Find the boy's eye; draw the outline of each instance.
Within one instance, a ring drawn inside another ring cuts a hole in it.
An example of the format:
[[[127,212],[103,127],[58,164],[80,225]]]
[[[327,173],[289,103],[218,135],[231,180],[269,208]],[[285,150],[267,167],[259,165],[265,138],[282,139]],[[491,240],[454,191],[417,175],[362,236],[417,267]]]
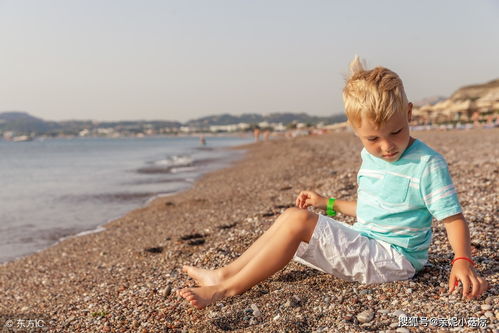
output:
[[[399,134],[402,130],[403,129],[399,129],[398,131],[390,133],[393,135]]]
[[[376,137],[372,137],[374,138],[367,138],[367,140],[371,142],[375,142],[378,138]]]

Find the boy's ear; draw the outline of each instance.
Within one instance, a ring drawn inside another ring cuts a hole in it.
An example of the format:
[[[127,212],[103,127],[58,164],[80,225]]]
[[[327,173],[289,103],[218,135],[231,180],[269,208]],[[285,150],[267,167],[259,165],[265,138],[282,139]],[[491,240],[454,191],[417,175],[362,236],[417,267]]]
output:
[[[410,101],[408,104],[408,122],[411,122],[412,118],[412,111],[413,105]]]

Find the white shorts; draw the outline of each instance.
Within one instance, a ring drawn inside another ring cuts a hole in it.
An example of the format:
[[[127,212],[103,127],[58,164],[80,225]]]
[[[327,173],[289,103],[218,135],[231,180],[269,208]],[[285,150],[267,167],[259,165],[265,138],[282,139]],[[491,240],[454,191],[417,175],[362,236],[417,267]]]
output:
[[[309,243],[302,242],[295,253],[294,260],[315,269],[334,275],[339,278],[350,281],[356,281],[367,284],[410,279],[414,276],[415,270],[411,263],[401,254],[391,247],[388,243],[363,236],[349,225],[319,214],[317,224]]]

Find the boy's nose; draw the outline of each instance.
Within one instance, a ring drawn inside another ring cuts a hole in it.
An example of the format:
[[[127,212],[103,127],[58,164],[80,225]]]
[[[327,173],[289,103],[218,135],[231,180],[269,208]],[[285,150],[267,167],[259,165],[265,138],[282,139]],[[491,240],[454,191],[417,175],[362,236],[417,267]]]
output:
[[[396,146],[390,141],[384,140],[381,145],[382,151],[385,153],[389,153],[393,152],[396,148]]]

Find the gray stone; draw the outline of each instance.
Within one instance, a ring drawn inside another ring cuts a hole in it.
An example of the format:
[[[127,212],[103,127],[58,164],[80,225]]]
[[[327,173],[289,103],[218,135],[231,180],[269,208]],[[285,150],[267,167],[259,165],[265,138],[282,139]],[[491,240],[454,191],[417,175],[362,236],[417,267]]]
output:
[[[356,316],[357,320],[362,323],[367,323],[374,319],[374,311],[370,309],[369,309],[360,313]]]
[[[402,327],[398,327],[400,328],[397,328],[396,332],[405,333],[410,333],[410,331],[406,328]]]
[[[301,304],[301,300],[298,296],[295,295],[291,297],[284,303],[285,308],[286,307],[299,307]]]
[[[397,310],[393,312],[393,316],[398,317],[402,316],[407,317],[407,314],[401,310]]]
[[[165,297],[171,296],[170,295],[172,291],[172,290],[171,286],[167,286],[167,287],[161,290],[160,290],[159,294]]]
[[[482,310],[485,311],[489,310],[493,307],[489,304],[482,304],[481,307]]]
[[[261,315],[261,313],[259,309],[256,304],[251,304],[251,306],[250,306],[253,311],[253,316],[258,317],[262,316]]]

